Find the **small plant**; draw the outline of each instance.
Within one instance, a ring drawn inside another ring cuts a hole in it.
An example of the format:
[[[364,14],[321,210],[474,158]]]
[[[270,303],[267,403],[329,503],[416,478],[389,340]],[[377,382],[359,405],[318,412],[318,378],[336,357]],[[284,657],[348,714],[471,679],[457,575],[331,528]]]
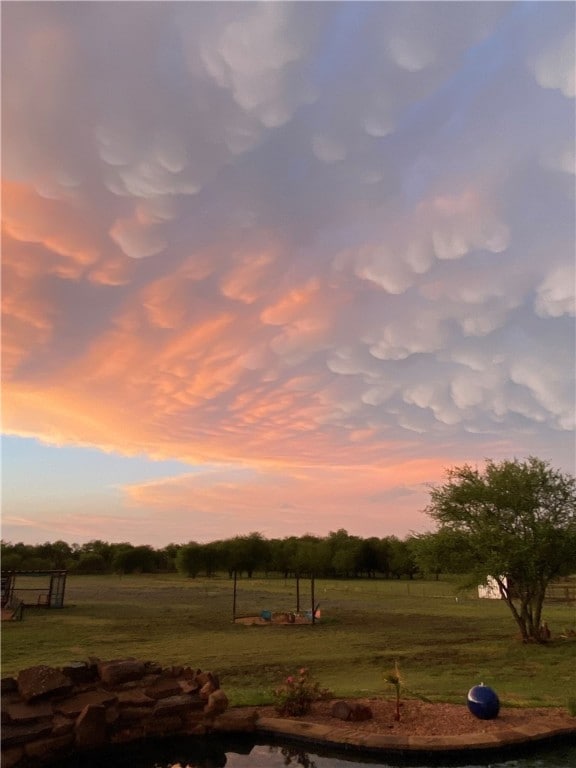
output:
[[[384,675],[385,682],[394,686],[396,695],[396,710],[394,718],[395,721],[400,721],[401,692],[402,684],[402,680],[397,661],[395,661],[394,668]]]
[[[279,715],[298,716],[308,713],[314,701],[330,698],[331,694],[327,689],[321,689],[319,682],[312,680],[308,668],[300,668],[297,674],[288,676],[281,685],[274,690],[275,709]]]

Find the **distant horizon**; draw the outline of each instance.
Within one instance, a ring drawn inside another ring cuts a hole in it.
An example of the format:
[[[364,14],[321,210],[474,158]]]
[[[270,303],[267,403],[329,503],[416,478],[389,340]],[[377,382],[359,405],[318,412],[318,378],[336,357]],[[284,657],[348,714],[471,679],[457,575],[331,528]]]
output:
[[[247,537],[254,533],[260,533],[256,531],[245,534],[233,534],[228,537],[206,541],[199,541],[191,540],[183,542],[169,542],[168,544],[155,546],[150,543],[133,544],[124,540],[120,541],[113,541],[102,539],[93,539],[83,542],[73,542],[62,539],[32,543],[17,541],[8,541],[2,539],[3,543],[14,546],[20,544],[33,547],[42,546],[46,544],[52,544],[61,541],[70,546],[76,545],[82,547],[93,542],[98,541],[113,546],[125,544],[129,544],[134,547],[150,547],[155,550],[162,550],[169,546],[186,546],[190,544],[208,545],[222,541],[228,541],[238,537]],[[269,537],[262,535],[262,539],[266,541],[282,540],[290,538],[304,538],[308,536],[321,539],[328,538],[331,533],[337,533],[337,531],[331,531],[323,535],[306,533],[300,534],[289,534],[285,536]],[[360,536],[350,531],[345,531],[350,537],[364,540],[372,538],[376,538],[380,540],[390,538],[395,538],[402,541],[422,533],[412,532],[403,537],[392,534],[385,536]]]
[[[219,540],[256,531],[269,538],[353,528],[356,536],[399,537],[434,529],[425,513],[430,488],[453,466],[536,456],[564,472],[575,473],[576,356],[575,63],[576,5],[562,2],[345,2],[337,3],[5,3],[2,8],[2,431],[2,536],[6,541],[32,543],[115,539],[145,544]]]

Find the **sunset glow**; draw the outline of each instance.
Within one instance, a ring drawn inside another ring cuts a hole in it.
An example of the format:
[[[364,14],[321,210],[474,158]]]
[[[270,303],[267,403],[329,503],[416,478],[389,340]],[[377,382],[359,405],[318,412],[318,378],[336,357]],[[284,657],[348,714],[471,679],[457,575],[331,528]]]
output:
[[[2,4],[2,199],[3,539],[14,542],[109,540],[162,546],[170,542],[207,541],[257,531],[270,538],[345,529],[360,536],[404,535],[433,527],[424,512],[430,488],[452,464],[535,455],[570,473],[575,471],[575,215],[574,4],[537,2],[380,2],[305,3],[287,2],[6,2]]]

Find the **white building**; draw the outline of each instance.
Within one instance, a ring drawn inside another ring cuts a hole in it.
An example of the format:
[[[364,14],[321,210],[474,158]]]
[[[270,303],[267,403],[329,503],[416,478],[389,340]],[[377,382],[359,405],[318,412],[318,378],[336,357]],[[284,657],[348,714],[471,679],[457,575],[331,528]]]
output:
[[[492,576],[488,576],[485,584],[479,585],[478,588],[478,598],[495,599],[502,599],[497,581]],[[507,585],[507,581],[505,577],[501,577],[506,587]]]

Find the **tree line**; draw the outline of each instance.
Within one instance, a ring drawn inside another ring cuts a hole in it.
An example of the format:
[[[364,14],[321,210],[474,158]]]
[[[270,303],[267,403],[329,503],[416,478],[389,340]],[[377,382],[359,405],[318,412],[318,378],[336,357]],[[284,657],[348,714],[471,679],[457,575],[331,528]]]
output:
[[[172,543],[160,549],[147,545],[136,546],[127,542],[115,543],[93,540],[81,545],[60,540],[36,545],[1,541],[2,570],[35,570],[64,569],[77,574],[121,574],[178,572],[188,577],[211,576],[222,573],[252,578],[255,574],[278,575],[286,578],[297,575],[330,578],[365,578],[408,579],[431,574],[437,577],[447,570],[440,551],[438,560],[434,561],[432,542],[437,534],[412,535],[402,539],[395,536],[361,538],[341,529],[322,537],[308,534],[277,539],[267,539],[259,531],[207,543],[190,542],[183,544]]]

